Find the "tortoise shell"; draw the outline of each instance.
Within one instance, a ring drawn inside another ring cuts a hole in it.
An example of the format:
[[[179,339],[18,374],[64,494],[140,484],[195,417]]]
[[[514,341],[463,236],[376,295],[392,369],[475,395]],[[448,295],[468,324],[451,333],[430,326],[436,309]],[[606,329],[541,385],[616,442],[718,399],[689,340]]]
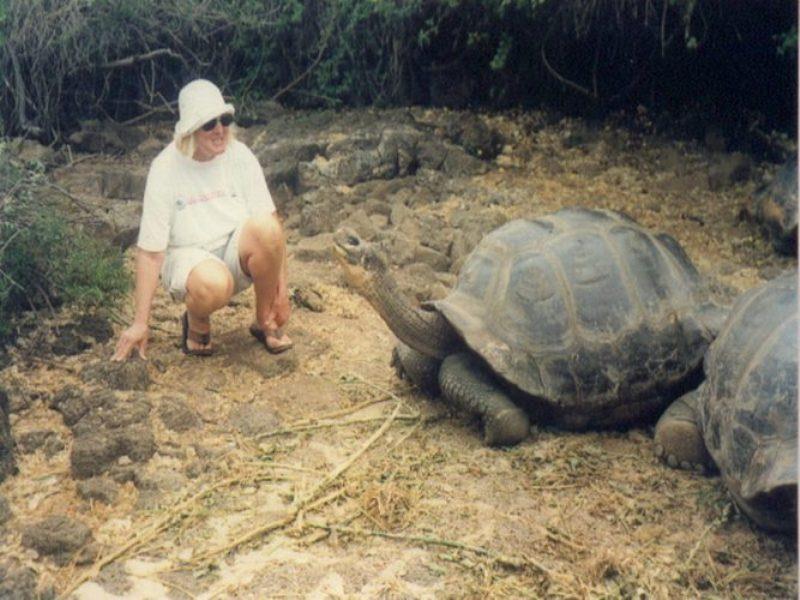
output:
[[[762,187],[756,194],[756,218],[762,225],[777,252],[788,255],[797,254],[798,202],[798,173],[797,156],[793,156],[785,165],[779,169],[770,183]]]
[[[723,330],[711,346],[705,360],[706,381],[700,389],[699,404],[700,421],[706,445],[728,487],[746,511],[767,514],[786,520],[796,508],[797,464],[798,330],[797,273],[788,273],[744,294],[738,299]],[[759,522],[759,514],[750,514]]]
[[[432,303],[457,330],[469,347],[484,359],[493,371],[542,411],[541,418],[550,417],[562,426],[575,429],[621,424],[657,415],[691,374],[698,371],[713,334],[701,323],[699,306],[706,298],[698,273],[676,241],[667,235],[654,235],[626,216],[611,211],[570,208],[535,220],[513,220],[484,237],[463,264],[456,287],[445,299]]]

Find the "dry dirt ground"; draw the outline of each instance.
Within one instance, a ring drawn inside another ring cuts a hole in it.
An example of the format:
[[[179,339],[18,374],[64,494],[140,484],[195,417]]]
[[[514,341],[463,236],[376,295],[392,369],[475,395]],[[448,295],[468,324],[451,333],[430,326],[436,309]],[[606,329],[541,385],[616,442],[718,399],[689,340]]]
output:
[[[34,568],[42,587],[77,598],[792,598],[798,595],[795,538],[767,534],[753,527],[734,507],[719,478],[666,469],[653,455],[651,423],[627,431],[570,433],[540,427],[520,446],[500,450],[483,447],[476,424],[399,381],[389,364],[394,337],[367,303],[348,288],[331,259],[299,260],[295,253],[303,239],[289,218],[291,287],[315,294],[321,313],[297,303],[289,328],[297,347],[280,358],[266,354],[247,333],[254,301],[251,291],[241,295],[212,321],[216,355],[204,360],[183,356],[178,346],[180,308],[159,291],[154,307],[148,365],[152,405],[177,395],[201,418],[197,427],[183,432],[171,431],[153,415],[157,451],[146,467],[164,481],[153,500],[128,481],[111,505],[79,498],[69,464],[70,432],[46,401],[66,383],[77,383],[83,365],[110,357],[114,340],[75,356],[36,361],[19,360],[0,373],[0,385],[33,399],[28,409],[12,416],[14,436],[37,429],[56,430],[66,447],[48,458],[41,450],[19,456],[19,474],[0,485],[14,515],[5,527],[1,557]],[[483,174],[464,176],[437,202],[414,205],[414,211],[443,217],[472,206],[504,218],[540,215],[570,204],[624,210],[642,224],[675,236],[725,300],[797,263],[775,255],[754,225],[738,218],[760,180],[772,167],[756,163],[746,180],[710,189],[707,175],[717,156],[703,146],[613,127],[589,127],[575,120],[542,121],[537,115],[484,116],[505,137],[504,149]],[[88,563],[59,566],[22,545],[20,533],[28,523],[58,512],[90,526],[98,553]],[[147,167],[139,158],[97,155],[60,171],[62,180],[76,196],[92,202],[93,187],[79,180],[108,165]],[[440,113],[418,110],[414,119],[435,124]],[[353,117],[342,113],[337,122],[345,128]],[[127,302],[122,320],[132,313]]]

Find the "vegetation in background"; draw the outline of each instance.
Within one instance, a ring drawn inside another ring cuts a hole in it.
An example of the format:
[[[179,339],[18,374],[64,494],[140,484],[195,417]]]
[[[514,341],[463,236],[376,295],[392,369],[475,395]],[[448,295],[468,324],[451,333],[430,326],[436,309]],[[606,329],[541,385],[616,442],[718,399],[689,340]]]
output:
[[[10,339],[16,319],[24,312],[47,310],[66,305],[84,309],[110,306],[128,289],[129,279],[119,252],[92,238],[65,220],[63,209],[48,195],[45,176],[33,165],[22,165],[12,159],[4,146],[0,144],[0,348]]]
[[[293,106],[428,105],[493,108],[540,106],[543,102],[567,110],[596,113],[645,107],[674,114],[702,111],[708,120],[735,122],[740,129],[755,126],[794,131],[796,120],[796,4],[791,2],[732,3],[721,0],[204,0],[0,0],[0,68],[4,74],[0,110],[8,132],[50,140],[62,138],[84,118],[110,118],[123,122],[159,111],[174,112],[177,90],[192,77],[205,76],[217,81],[245,110],[259,99],[276,99]]]

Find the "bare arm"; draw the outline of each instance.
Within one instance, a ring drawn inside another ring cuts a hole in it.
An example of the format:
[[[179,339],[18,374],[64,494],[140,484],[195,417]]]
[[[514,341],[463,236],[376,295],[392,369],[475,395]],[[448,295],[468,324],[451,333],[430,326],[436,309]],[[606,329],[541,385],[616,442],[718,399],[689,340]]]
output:
[[[152,302],[158,283],[161,266],[165,257],[165,252],[152,252],[137,248],[135,263],[135,287],[134,296],[135,310],[133,323],[120,335],[112,361],[122,361],[127,359],[135,347],[141,357],[145,359],[149,332],[148,324]]]

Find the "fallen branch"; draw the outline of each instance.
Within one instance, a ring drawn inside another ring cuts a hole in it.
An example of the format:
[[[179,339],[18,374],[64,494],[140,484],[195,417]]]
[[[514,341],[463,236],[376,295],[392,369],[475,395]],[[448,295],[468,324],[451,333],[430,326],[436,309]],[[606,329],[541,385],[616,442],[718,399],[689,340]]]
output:
[[[168,48],[162,48],[141,54],[127,57],[106,63],[102,64],[100,68],[109,69],[132,66],[138,63],[154,59],[165,55],[180,60],[185,63],[185,59],[179,54]]]

